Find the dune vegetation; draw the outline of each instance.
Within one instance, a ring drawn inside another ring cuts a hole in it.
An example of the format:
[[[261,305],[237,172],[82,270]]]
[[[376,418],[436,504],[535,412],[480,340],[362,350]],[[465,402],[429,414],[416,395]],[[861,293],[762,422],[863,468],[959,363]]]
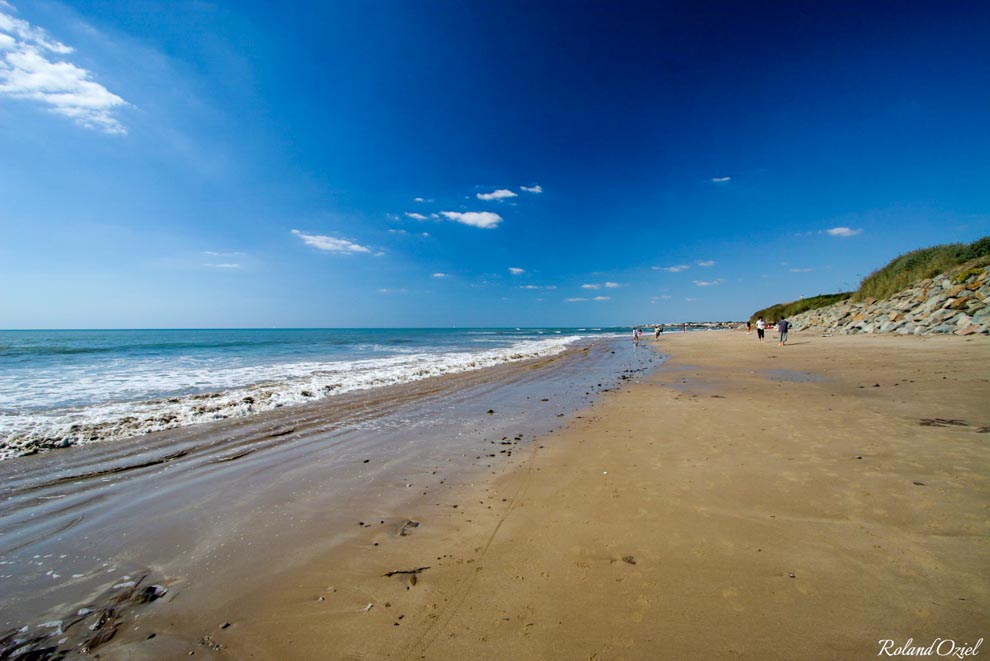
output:
[[[859,301],[869,298],[880,299],[887,298],[921,280],[958,270],[964,280],[972,271],[990,264],[990,237],[984,237],[969,244],[960,243],[939,245],[912,251],[895,258],[883,267],[871,273],[863,279],[857,291],[832,294],[823,294],[787,303],[779,303],[752,313],[751,322],[761,316],[770,321],[795,315],[810,310],[825,307],[850,298]]]

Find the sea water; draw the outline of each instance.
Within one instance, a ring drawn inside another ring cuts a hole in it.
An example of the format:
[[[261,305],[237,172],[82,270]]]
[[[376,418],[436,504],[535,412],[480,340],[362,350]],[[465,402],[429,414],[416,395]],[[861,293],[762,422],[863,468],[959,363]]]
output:
[[[243,416],[353,391],[402,383],[560,353],[581,340],[626,333],[625,329],[573,328],[502,329],[474,328],[466,329],[284,329],[0,331],[0,461],[27,452],[119,438],[225,418]]]

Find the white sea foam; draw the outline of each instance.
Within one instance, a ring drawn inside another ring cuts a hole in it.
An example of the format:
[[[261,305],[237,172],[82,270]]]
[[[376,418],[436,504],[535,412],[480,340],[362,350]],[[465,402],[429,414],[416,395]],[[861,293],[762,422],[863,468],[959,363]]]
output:
[[[0,415],[0,461],[34,448],[53,448],[120,438],[231,417],[245,416],[279,407],[303,403],[348,392],[404,383],[432,377],[478,369],[521,360],[554,355],[586,336],[570,335],[545,339],[521,341],[507,347],[471,352],[421,353],[402,354],[379,359],[321,362],[303,362],[222,368],[219,358],[215,364],[179,360],[146,362],[138,369],[117,369],[98,375],[88,372],[52,374],[50,379],[34,378],[28,390],[0,389],[0,407],[7,410]],[[128,401],[128,396],[149,392],[152,387],[157,391],[197,393],[144,401]],[[75,407],[58,407],[58,403],[65,400],[67,382],[80,400],[100,403]],[[19,409],[13,405],[30,399],[37,406],[31,410]]]

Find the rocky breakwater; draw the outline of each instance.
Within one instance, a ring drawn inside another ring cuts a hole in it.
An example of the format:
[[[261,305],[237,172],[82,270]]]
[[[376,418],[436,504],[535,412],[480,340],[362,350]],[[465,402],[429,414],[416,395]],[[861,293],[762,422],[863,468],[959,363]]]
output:
[[[990,333],[990,265],[941,275],[921,281],[889,298],[882,300],[868,298],[861,302],[847,301],[795,315],[790,320],[795,331],[821,332],[827,334],[886,333],[923,335],[940,334],[972,335]]]

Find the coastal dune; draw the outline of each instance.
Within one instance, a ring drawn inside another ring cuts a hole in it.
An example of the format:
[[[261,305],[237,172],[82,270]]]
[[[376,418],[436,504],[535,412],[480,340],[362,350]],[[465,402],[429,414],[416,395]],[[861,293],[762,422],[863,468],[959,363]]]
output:
[[[483,480],[459,486],[410,506],[408,521],[390,521],[363,530],[351,543],[268,584],[252,598],[226,606],[231,625],[221,631],[190,622],[177,626],[242,658],[856,658],[877,656],[884,640],[925,646],[940,638],[974,646],[987,632],[990,596],[987,524],[990,410],[990,346],[985,338],[793,335],[786,348],[741,332],[666,334],[656,348],[671,354],[665,366],[572,417],[566,428],[517,450],[520,460]]]

